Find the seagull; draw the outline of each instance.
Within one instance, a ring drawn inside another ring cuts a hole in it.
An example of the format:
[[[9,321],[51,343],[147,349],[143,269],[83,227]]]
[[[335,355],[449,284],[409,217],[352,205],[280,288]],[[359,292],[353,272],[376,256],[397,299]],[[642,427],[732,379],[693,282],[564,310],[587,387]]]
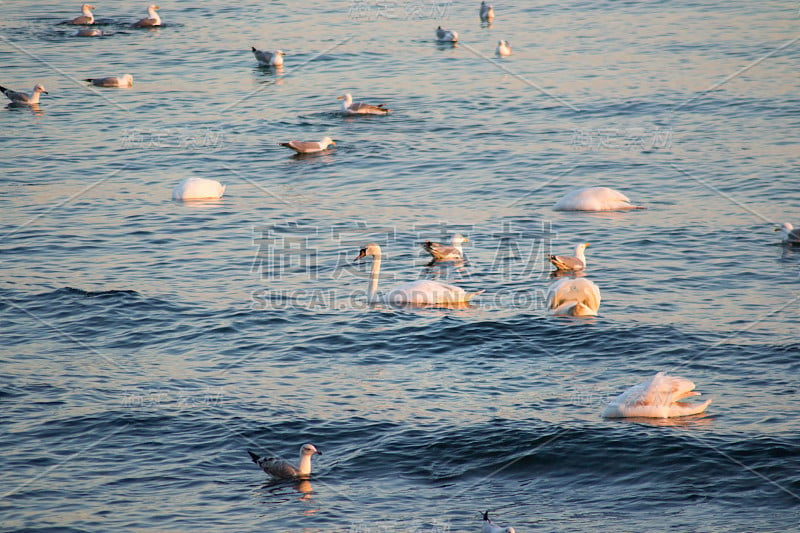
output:
[[[385,104],[374,105],[362,103],[353,103],[351,93],[347,93],[342,96],[337,97],[338,100],[343,100],[342,105],[342,112],[346,114],[362,114],[385,115],[391,112],[392,110],[384,107]]]
[[[482,1],[480,8],[480,19],[484,22],[490,22],[494,19],[495,15],[494,10],[492,5],[487,5],[485,1]]]
[[[277,479],[307,478],[311,473],[311,457],[316,454],[322,454],[314,445],[307,443],[300,448],[300,459],[299,468],[296,468],[286,461],[278,458],[270,457],[261,457],[249,451],[248,452],[253,462],[257,464],[264,472]]]
[[[288,142],[280,143],[278,145],[289,148],[300,154],[306,154],[320,152],[326,150],[331,145],[337,145],[331,138],[326,136],[320,142],[312,141],[299,141],[293,140]]]
[[[482,533],[515,533],[515,529],[512,527],[503,527],[495,525],[489,518],[488,515],[489,511],[488,510],[483,513],[483,520]]]
[[[129,74],[125,74],[125,75],[118,77],[92,78],[90,79],[85,79],[85,81],[89,82],[98,87],[113,87],[128,88],[133,86],[133,77]]]
[[[510,56],[512,53],[512,49],[508,41],[504,40],[500,40],[497,47],[496,52],[499,56]]]
[[[422,245],[428,253],[430,253],[433,257],[434,261],[463,261],[463,250],[461,244],[465,242],[470,242],[467,238],[457,233],[451,238],[451,245],[445,245],[435,242],[427,241]]]
[[[438,41],[445,42],[458,42],[458,35],[456,31],[446,30],[439,26],[436,31],[436,37]]]
[[[148,8],[148,17],[140,19],[139,21],[133,24],[134,28],[150,27],[154,27],[161,26],[161,17],[155,12],[161,8],[156,5],[150,5]]]
[[[778,227],[773,231],[781,231],[781,237],[783,244],[800,244],[800,229],[794,229],[792,223],[787,222]]]
[[[270,66],[279,67],[283,66],[284,60],[283,61],[284,52],[280,50],[274,51],[276,52],[261,51],[251,46],[251,49],[255,57],[261,66]]]
[[[28,105],[35,105],[39,103],[40,93],[49,94],[41,84],[38,84],[34,86],[32,94],[28,95],[24,93],[11,90],[4,87],[0,86],[0,92],[1,92],[10,99],[13,104]]]
[[[89,4],[82,4],[82,15],[75,18],[71,20],[70,24],[75,25],[90,25],[94,23],[94,16],[91,10],[97,8]]]
[[[584,253],[585,250],[591,243],[582,243],[577,245],[575,251],[575,256],[567,256],[549,255],[548,258],[551,263],[560,271],[580,271],[585,269],[586,265],[586,259]]]

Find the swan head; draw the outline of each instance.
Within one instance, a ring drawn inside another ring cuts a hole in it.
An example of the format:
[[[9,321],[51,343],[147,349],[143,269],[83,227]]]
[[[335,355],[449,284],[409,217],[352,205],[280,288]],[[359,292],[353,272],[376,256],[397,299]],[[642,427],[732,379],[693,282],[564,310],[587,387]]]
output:
[[[300,456],[311,456],[316,454],[323,455],[313,444],[307,443],[301,447],[300,452]]]
[[[379,257],[381,256],[381,250],[380,246],[376,243],[369,243],[366,247],[361,249],[358,256],[356,257],[354,261],[358,261],[368,256]]]

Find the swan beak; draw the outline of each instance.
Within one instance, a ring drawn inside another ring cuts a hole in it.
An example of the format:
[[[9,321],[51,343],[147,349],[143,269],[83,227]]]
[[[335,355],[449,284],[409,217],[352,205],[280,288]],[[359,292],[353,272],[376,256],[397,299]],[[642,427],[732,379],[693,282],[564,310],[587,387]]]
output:
[[[366,248],[364,249],[362,249],[359,254],[354,260],[354,262],[358,261],[366,256]]]
[[[330,144],[335,146],[337,144],[333,141],[332,140]]]
[[[585,246],[588,247],[590,246],[590,243],[586,242],[588,243],[585,243]]]

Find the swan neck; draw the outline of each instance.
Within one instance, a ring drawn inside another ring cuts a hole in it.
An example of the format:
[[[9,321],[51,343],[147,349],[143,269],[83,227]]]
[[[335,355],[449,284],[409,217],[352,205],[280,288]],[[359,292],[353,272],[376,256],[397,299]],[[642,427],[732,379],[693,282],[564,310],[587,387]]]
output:
[[[371,302],[375,301],[375,296],[376,296],[381,265],[381,256],[376,254],[373,258],[371,269],[367,295],[368,297],[368,301]]]

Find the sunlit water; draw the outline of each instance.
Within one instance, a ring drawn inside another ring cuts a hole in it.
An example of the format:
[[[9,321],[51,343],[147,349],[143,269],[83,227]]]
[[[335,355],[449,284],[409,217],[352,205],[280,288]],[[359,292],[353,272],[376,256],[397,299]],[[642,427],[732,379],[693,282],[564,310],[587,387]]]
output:
[[[147,6],[120,2],[97,3],[96,16],[113,35],[92,39],[72,37],[76,29],[59,23],[80,14],[79,5],[22,1],[2,3],[2,86],[28,91],[38,82],[48,88],[38,109],[0,108],[1,303],[3,340],[0,522],[5,530],[398,531],[476,531],[484,510],[521,531],[698,531],[787,530],[797,527],[800,487],[797,313],[800,251],[780,246],[771,222],[800,222],[798,175],[800,22],[796,2],[657,2],[497,3],[493,26],[480,25],[477,2],[238,2],[161,2],[163,29],[131,30]],[[611,397],[660,370],[691,378],[713,402],[706,415],[670,421],[605,421],[598,415]],[[360,247],[373,240],[384,246],[382,286],[432,276],[485,292],[467,309],[397,309],[364,305],[368,264],[351,264]],[[546,317],[541,299],[549,283],[546,253],[567,253],[587,240],[588,276],[603,290],[601,313],[589,321]],[[553,212],[552,204],[571,188],[595,185],[616,187],[647,210],[599,214]],[[295,458],[304,441],[322,450],[309,484],[269,484],[245,450]],[[447,239],[456,230],[468,236],[466,266],[427,268],[420,242]],[[180,204],[170,201],[173,186],[189,175],[217,179],[228,187],[219,201]],[[336,97],[344,93],[394,109],[387,117],[341,117]],[[338,145],[321,156],[297,158],[277,143],[291,139],[318,140],[329,134]],[[132,73],[133,89],[89,89],[82,78]],[[249,47],[287,52],[282,71],[258,68]],[[432,41],[436,25],[458,30],[462,42],[456,48]],[[493,55],[498,39],[509,39],[515,53],[502,61]]]

